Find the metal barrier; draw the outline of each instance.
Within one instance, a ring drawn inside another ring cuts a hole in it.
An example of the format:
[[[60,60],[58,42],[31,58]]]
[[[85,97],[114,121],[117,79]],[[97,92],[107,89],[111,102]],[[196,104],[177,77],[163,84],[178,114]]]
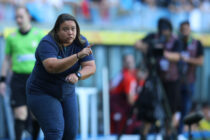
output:
[[[3,98],[3,107],[5,116],[4,117],[6,122],[6,126],[8,134],[9,140],[15,140],[14,126],[14,122],[12,110],[10,104],[10,95],[9,88],[7,88],[7,94],[5,94],[5,96]]]

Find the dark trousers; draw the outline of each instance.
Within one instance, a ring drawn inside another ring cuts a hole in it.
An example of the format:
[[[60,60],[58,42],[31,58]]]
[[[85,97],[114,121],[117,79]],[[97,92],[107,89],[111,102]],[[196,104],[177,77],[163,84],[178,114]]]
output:
[[[169,81],[167,82],[163,82],[163,86],[165,91],[165,94],[167,98],[170,108],[170,110],[172,114],[172,116],[175,112],[180,111],[181,111],[181,100],[182,102],[181,98],[180,89],[180,85],[179,81]]]
[[[192,101],[194,95],[195,87],[195,83],[188,83],[186,84],[182,84],[181,88],[182,102],[182,109],[181,113],[182,111],[181,123],[180,128],[180,132],[183,132],[183,128],[184,124],[183,125],[183,120],[186,116],[186,115],[190,113],[190,112],[193,108],[192,107],[193,103],[193,99]]]
[[[78,110],[76,94],[74,92],[73,94],[64,96],[62,101],[59,101],[58,99],[51,96],[47,94],[41,93],[27,93],[27,103],[32,112],[38,121],[44,133],[45,140],[74,140],[76,136],[78,129]]]

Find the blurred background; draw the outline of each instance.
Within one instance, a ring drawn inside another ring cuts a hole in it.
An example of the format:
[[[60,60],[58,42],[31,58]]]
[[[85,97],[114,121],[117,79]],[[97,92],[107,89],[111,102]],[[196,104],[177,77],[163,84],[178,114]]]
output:
[[[78,139],[85,139],[89,138],[96,139],[116,139],[117,133],[111,133],[110,108],[110,102],[109,98],[110,94],[110,83],[121,71],[123,67],[123,56],[127,54],[132,54],[135,59],[135,65],[139,66],[143,59],[142,52],[137,50],[134,46],[137,41],[143,39],[148,33],[157,31],[156,27],[159,19],[163,17],[170,20],[174,29],[173,33],[178,36],[180,23],[184,21],[189,21],[193,36],[201,41],[204,47],[204,62],[202,66],[197,67],[196,72],[195,92],[192,101],[201,112],[203,103],[210,104],[210,65],[208,62],[210,55],[210,0],[0,0],[0,67],[1,67],[4,55],[5,43],[5,38],[13,31],[16,26],[15,17],[15,5],[25,5],[28,9],[32,17],[33,26],[40,28],[46,33],[52,28],[58,15],[62,13],[69,13],[76,17],[81,29],[81,33],[87,38],[90,43],[95,44],[92,48],[95,57],[97,69],[95,75],[88,79],[78,83],[78,96],[80,111],[83,109],[83,114],[80,120],[80,127]],[[4,99],[0,96],[0,139],[9,140],[14,134],[12,124],[12,114],[8,103],[9,99]],[[210,139],[210,121],[209,119],[204,133],[201,133],[202,130],[195,128],[194,137],[201,139],[203,134],[206,139]],[[135,140],[139,139],[139,133],[130,132],[122,136],[122,139]],[[188,139],[188,130],[179,135],[183,135],[179,139]],[[30,139],[30,135],[25,131],[23,139]],[[157,134],[157,139],[161,139],[162,133],[160,129]],[[40,132],[40,140],[44,138]],[[150,138],[155,138],[152,132]],[[86,95],[82,103],[82,96]],[[165,115],[164,111],[158,113]],[[210,110],[207,114],[210,116]]]

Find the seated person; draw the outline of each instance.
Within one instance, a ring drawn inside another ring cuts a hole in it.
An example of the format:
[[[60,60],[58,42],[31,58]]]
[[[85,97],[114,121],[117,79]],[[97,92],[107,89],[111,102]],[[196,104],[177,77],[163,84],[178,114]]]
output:
[[[210,104],[208,103],[203,103],[202,108],[202,110],[204,117],[199,123],[199,130],[202,131],[210,131]]]
[[[133,56],[133,55],[128,54],[123,57],[123,68],[122,70],[118,76],[112,80],[110,88],[110,101],[111,121],[111,133],[120,133],[125,125],[125,123],[127,120],[131,112],[130,113],[131,108],[135,101],[136,97],[136,92],[137,82],[136,75],[135,60]]]

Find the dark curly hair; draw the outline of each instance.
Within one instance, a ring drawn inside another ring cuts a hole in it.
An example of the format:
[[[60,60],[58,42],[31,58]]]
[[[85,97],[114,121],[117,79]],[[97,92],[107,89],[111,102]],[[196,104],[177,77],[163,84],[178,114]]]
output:
[[[76,26],[76,28],[77,32],[76,37],[74,41],[77,45],[84,47],[84,46],[86,42],[86,41],[81,38],[80,29],[79,25],[75,18],[76,17],[71,16],[73,15],[68,14],[64,14],[66,13],[59,15],[52,30],[49,33],[55,40],[58,44],[59,46],[61,45],[57,35],[57,33],[62,23],[66,22],[64,21],[68,21],[70,20],[75,22]]]

